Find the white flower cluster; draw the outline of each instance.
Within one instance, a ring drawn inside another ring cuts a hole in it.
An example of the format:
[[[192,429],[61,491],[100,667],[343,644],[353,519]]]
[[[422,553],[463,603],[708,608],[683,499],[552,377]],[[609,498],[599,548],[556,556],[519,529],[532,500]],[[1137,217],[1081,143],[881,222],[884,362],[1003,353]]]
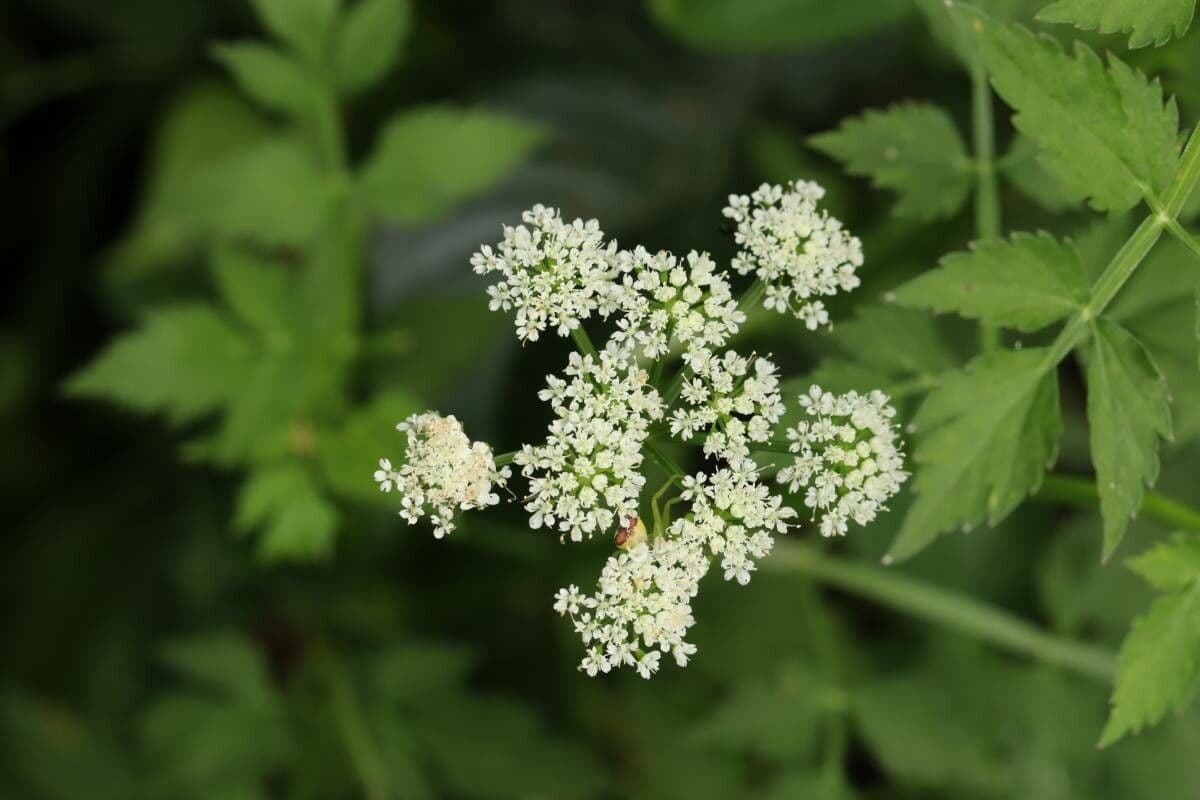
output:
[[[770,441],[772,429],[781,417],[785,409],[780,393],[776,366],[768,359],[760,357],[745,358],[730,350],[722,357],[713,356],[706,351],[685,356],[694,374],[682,384],[680,396],[685,405],[673,411],[670,418],[670,432],[685,441],[704,431],[703,451],[708,456],[729,460],[742,459],[749,455],[751,442]]]
[[[767,556],[773,545],[773,532],[785,533],[795,512],[756,479],[754,464],[745,460],[711,474],[686,477],[683,498],[691,502],[692,512],[672,524],[666,534],[608,558],[595,595],[583,595],[576,585],[558,590],[553,608],[561,615],[570,616],[587,649],[579,668],[591,676],[623,666],[633,666],[644,679],[658,670],[662,654],[669,653],[679,666],[685,666],[697,648],[684,637],[695,620],[690,605],[712,561],[719,558],[726,579],[748,584],[755,560]]]
[[[690,351],[705,351],[725,346],[745,319],[745,314],[739,310],[728,283],[708,255],[693,251],[683,260],[665,251],[652,254],[639,245],[634,251],[622,253],[619,259],[623,279],[613,287],[614,305],[622,312],[612,341],[633,346],[648,359],[667,358],[673,342],[681,343]]]
[[[837,396],[814,385],[800,400],[808,416],[815,419],[802,421],[787,431],[790,451],[796,454],[792,464],[779,471],[777,479],[793,492],[806,487],[805,504],[814,512],[823,512],[820,527],[823,536],[845,535],[849,519],[863,525],[870,523],[907,478],[894,424],[895,409],[889,405],[887,396],[876,390],[865,396],[854,392]]]
[[[811,330],[827,325],[830,317],[820,297],[854,289],[861,283],[854,270],[863,264],[861,242],[844,229],[841,223],[817,206],[825,191],[816,183],[796,180],[785,187],[763,184],[751,196],[731,195],[723,213],[736,223],[735,239],[740,249],[731,266],[741,274],[755,273],[766,286],[764,307],[781,312],[790,311]]]
[[[374,477],[381,491],[388,492],[394,488],[402,497],[401,516],[411,525],[427,514],[434,526],[434,536],[439,539],[455,529],[455,511],[482,508],[500,502],[494,487],[504,485],[510,476],[510,468],[497,469],[491,448],[484,442],[471,442],[454,416],[445,417],[433,412],[412,415],[396,427],[407,436],[406,462],[396,471],[388,459],[381,459]]]
[[[545,443],[537,446],[525,445],[514,457],[531,487],[525,508],[531,513],[530,527],[555,529],[576,542],[598,531],[612,530],[617,522],[637,515],[637,500],[646,478],[641,474],[642,450],[650,424],[664,415],[661,395],[649,384],[647,374],[614,346],[594,356],[571,353],[565,379],[550,374],[539,398],[550,402],[554,414]]]
[[[515,323],[518,339],[534,342],[547,327],[554,327],[559,335],[567,335],[594,312],[608,313],[612,284],[617,275],[616,258],[618,252],[616,242],[606,244],[597,220],[564,222],[556,209],[537,205],[522,215],[526,225],[503,228],[504,239],[494,249],[486,245],[472,256],[470,263],[477,274],[499,273],[502,279],[488,288],[491,310],[516,309]]]

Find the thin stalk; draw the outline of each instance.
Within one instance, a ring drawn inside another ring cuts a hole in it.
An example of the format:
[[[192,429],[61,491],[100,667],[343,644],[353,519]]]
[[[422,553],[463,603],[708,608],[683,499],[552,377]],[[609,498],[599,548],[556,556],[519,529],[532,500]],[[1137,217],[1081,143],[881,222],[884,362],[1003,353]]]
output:
[[[1176,239],[1195,255],[1200,257],[1200,244],[1175,218],[1168,218],[1167,225],[1168,230],[1174,235]]]
[[[668,477],[683,477],[686,473],[663,451],[652,441],[647,440],[645,444],[646,451],[655,462],[661,467]]]
[[[571,330],[572,338],[582,354],[587,355],[596,356],[597,351],[585,329],[581,325]]]
[[[1042,502],[1063,504],[1084,508],[1095,508],[1100,504],[1097,484],[1090,478],[1052,473],[1045,476],[1042,486],[1034,498]],[[1144,494],[1139,513],[1170,528],[1200,532],[1200,511],[1161,493],[1149,491]]]
[[[519,451],[512,451],[503,453],[495,457],[494,461],[497,468],[500,468],[505,466],[511,464],[518,452]]]
[[[748,288],[740,300],[738,306],[738,310],[747,314],[757,306],[765,293],[766,285],[762,279],[758,277]]]
[[[1096,646],[1048,634],[1025,620],[967,596],[921,582],[895,571],[864,563],[834,559],[807,545],[789,543],[777,547],[775,554],[763,561],[762,568],[780,572],[799,573],[832,587],[866,598],[884,606],[961,633],[1005,650],[1109,684],[1114,674],[1114,657],[1110,652]]]
[[[972,84],[972,126],[974,149],[974,157],[977,174],[975,185],[975,203],[976,237],[981,240],[999,237],[1001,230],[1001,214],[995,153],[993,106],[993,97],[986,72],[978,67],[971,70]],[[981,349],[985,352],[995,351],[1001,344],[1000,331],[996,326],[983,325],[980,332]]]

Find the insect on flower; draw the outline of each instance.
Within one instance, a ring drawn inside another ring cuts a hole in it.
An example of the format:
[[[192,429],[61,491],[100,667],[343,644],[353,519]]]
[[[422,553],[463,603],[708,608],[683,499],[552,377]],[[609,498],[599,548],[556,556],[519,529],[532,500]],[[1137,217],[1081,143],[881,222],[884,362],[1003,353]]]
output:
[[[624,525],[617,530],[614,539],[615,546],[624,550],[629,550],[646,541],[647,537],[647,531],[644,523],[637,515],[628,519]]]

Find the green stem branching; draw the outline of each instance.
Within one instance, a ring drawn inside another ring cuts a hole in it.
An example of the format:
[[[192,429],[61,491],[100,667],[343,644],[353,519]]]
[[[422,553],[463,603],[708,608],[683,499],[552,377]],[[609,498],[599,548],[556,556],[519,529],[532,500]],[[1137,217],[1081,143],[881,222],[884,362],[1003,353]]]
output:
[[[1042,502],[1063,504],[1083,508],[1096,508],[1099,504],[1099,493],[1095,480],[1085,477],[1051,473],[1045,476],[1041,487],[1034,498]],[[1200,511],[1161,493],[1149,491],[1144,494],[1139,513],[1170,528],[1200,532]]]

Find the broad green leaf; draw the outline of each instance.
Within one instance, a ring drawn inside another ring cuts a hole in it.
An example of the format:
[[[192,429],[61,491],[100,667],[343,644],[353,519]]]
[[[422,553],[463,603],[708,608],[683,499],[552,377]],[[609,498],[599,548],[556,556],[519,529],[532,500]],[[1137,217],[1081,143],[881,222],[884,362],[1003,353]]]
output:
[[[917,496],[888,555],[893,561],[910,557],[931,543],[940,533],[956,528],[969,529],[984,520],[993,526],[1040,485],[1043,474],[1057,456],[1057,443],[1062,430],[1057,375],[1042,348],[1002,351],[979,358],[962,371],[951,373],[926,399],[912,423],[920,441],[913,455],[916,466],[913,488]]]
[[[820,723],[831,711],[821,701],[830,694],[818,676],[796,666],[789,666],[770,681],[746,681],[736,686],[730,696],[718,703],[709,715],[686,734],[687,742],[700,748],[755,754],[784,761],[804,758],[814,752]]]
[[[324,497],[306,469],[300,463],[282,463],[259,468],[250,473],[239,495],[235,523],[245,533],[261,527],[259,551],[268,560],[296,559],[305,560],[327,556],[332,549],[337,520],[337,512]]]
[[[1059,212],[1078,207],[1085,199],[1082,195],[1069,193],[1056,178],[1046,171],[1038,157],[1040,149],[1035,141],[1023,135],[1018,135],[1001,161],[1000,168],[1004,177],[1021,193],[1048,211]]]
[[[819,0],[743,0],[734,4],[721,0],[646,0],[651,12],[659,24],[675,35],[694,45],[724,50],[774,50],[826,43],[867,35],[894,26],[911,14],[911,4],[903,0],[858,0],[854,3],[832,4]]]
[[[298,52],[315,62],[322,59],[334,20],[342,0],[251,0],[265,28],[282,41],[290,45]]]
[[[1110,745],[1129,733],[1136,733],[1145,727],[1159,722],[1169,710],[1182,710],[1194,696],[1200,676],[1200,587],[1194,582],[1187,589],[1159,597],[1145,614],[1135,620],[1121,648],[1111,713],[1100,740],[1100,746]]]
[[[953,216],[964,206],[974,175],[974,168],[958,130],[948,115],[936,106],[908,101],[894,105],[885,110],[869,110],[860,117],[846,119],[836,130],[814,136],[809,141],[817,149],[842,162],[851,174],[870,178],[876,187],[892,190],[899,195],[895,209],[896,215],[924,220]]]
[[[409,29],[411,14],[409,0],[358,0],[342,17],[335,37],[333,66],[336,84],[339,90],[346,93],[354,93],[368,88],[382,80],[396,62]]]
[[[544,137],[543,129],[536,124],[500,113],[462,110],[445,107],[430,107],[402,113],[386,124],[360,175],[360,186],[371,208],[380,215],[392,221],[411,223],[423,221],[444,213],[458,203],[487,190],[508,175]]]
[[[1200,536],[1179,532],[1167,541],[1161,542],[1139,555],[1127,561],[1127,565],[1157,590],[1163,592],[1182,591],[1200,581]]]
[[[953,253],[943,258],[939,268],[928,271],[895,290],[896,302],[912,307],[928,308],[940,313],[954,312],[966,317],[1023,331],[1033,331],[1052,323],[1083,307],[1088,299],[1088,289],[1079,255],[1069,242],[1061,242],[1045,232],[1037,234],[1017,233],[1005,240],[998,239],[973,242],[968,251]]]
[[[1014,126],[1042,146],[1041,161],[1069,192],[1088,196],[1095,210],[1118,212],[1127,210],[1146,197],[1161,197],[1172,179],[1178,152],[1178,115],[1173,99],[1164,104],[1161,87],[1111,55],[1108,70],[1094,52],[1079,42],[1072,58],[1054,39],[1037,36],[1019,25],[1006,25],[957,1],[953,11],[972,34],[972,46],[980,48],[995,89],[1015,109]]]
[[[162,412],[175,424],[183,423],[220,408],[237,394],[253,368],[252,349],[240,332],[223,314],[203,304],[159,307],[148,313],[142,325],[134,331],[120,335],[90,364],[70,378],[65,389],[72,396],[108,399],[143,412]]]
[[[1092,458],[1096,471],[1101,510],[1104,521],[1104,557],[1111,555],[1123,537],[1129,522],[1140,506],[1146,485],[1153,485],[1159,474],[1158,439],[1171,436],[1171,419],[1165,382],[1143,345],[1121,326],[1101,318],[1093,323],[1093,346],[1087,364],[1088,403],[1087,407]]]
[[[381,493],[371,477],[381,457],[390,457],[395,464],[402,461],[405,437],[396,431],[396,425],[421,408],[421,403],[406,391],[394,391],[379,395],[368,405],[351,413],[341,428],[318,438],[319,462],[328,485],[348,499],[385,505],[398,508],[396,495]]]
[[[147,176],[135,222],[107,257],[106,269],[110,280],[120,286],[133,282],[144,274],[170,266],[195,250],[199,244],[196,232],[181,220],[177,209],[190,203],[198,177],[231,154],[241,151],[271,136],[265,117],[233,90],[223,85],[200,84],[188,87],[172,100],[155,132],[146,165]]]
[[[173,798],[265,798],[265,781],[287,763],[293,751],[290,728],[280,695],[269,687],[264,661],[245,639],[215,634],[178,642],[168,648],[167,663],[179,673],[182,683],[179,689],[156,698],[142,722],[146,770],[152,797]]]
[[[1039,11],[1038,20],[1051,23],[1068,23],[1085,30],[1096,30],[1103,34],[1130,33],[1129,48],[1138,48],[1150,44],[1158,46],[1166,43],[1173,37],[1182,37],[1190,26],[1195,10],[1195,0],[1058,0]]]
[[[764,800],[856,800],[859,796],[847,782],[845,777],[839,772],[830,772],[831,766],[822,771],[791,770],[776,778],[763,796]]]
[[[853,318],[838,323],[828,339],[843,355],[823,359],[815,371],[802,380],[793,382],[798,394],[814,383],[834,392],[881,390],[889,394],[911,394],[921,386],[933,383],[939,375],[955,366],[957,360],[939,336],[936,321],[927,314],[890,304],[860,305]]]
[[[269,109],[289,115],[298,120],[304,121],[312,117],[318,97],[323,90],[300,63],[284,52],[272,46],[255,42],[217,44],[213,50],[214,57],[226,67],[242,91],[257,103]]]
[[[269,349],[280,349],[288,345],[290,333],[295,324],[293,288],[285,267],[281,263],[272,262],[243,248],[230,246],[218,249],[212,260],[213,276],[221,297],[233,312],[260,337]]]

